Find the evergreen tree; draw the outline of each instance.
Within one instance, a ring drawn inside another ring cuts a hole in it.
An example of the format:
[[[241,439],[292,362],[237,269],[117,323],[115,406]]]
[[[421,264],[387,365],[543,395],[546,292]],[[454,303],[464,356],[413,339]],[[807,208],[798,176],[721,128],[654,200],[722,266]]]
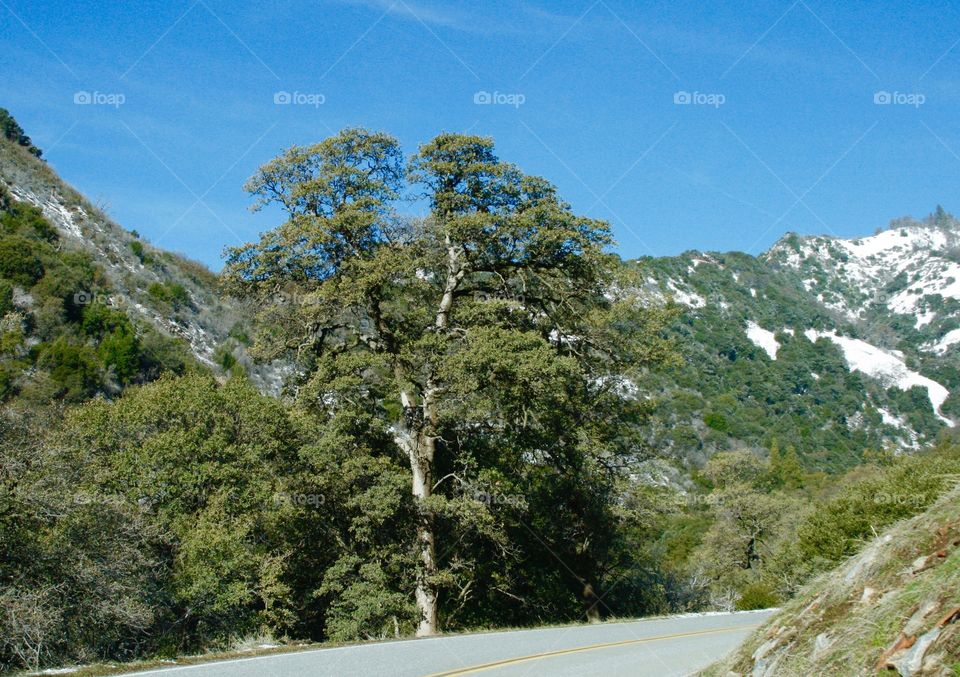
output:
[[[363,413],[408,461],[415,507],[416,598],[420,636],[438,632],[438,592],[452,572],[442,571],[437,552],[438,532],[450,528],[451,503],[485,466],[508,479],[530,462],[564,470],[570,488],[601,474],[600,465],[637,448],[625,420],[636,422],[640,405],[627,403],[615,387],[629,366],[640,368],[661,362],[670,352],[659,334],[662,317],[642,311],[634,299],[611,300],[605,293],[613,282],[615,259],[603,250],[612,243],[607,224],[575,215],[548,183],[499,160],[489,139],[445,133],[421,147],[411,164],[410,178],[432,205],[429,219],[397,219],[391,208],[403,189],[406,172],[397,141],[385,134],[352,128],[311,147],[294,147],[261,168],[248,186],[260,205],[280,204],[288,220],[253,244],[229,250],[226,277],[232,289],[260,300],[263,308],[258,346],[261,356],[295,355],[307,375],[300,389],[300,403],[330,417],[346,410]],[[580,587],[596,574],[592,551],[570,547],[583,566]],[[565,527],[577,526],[582,543],[605,542],[580,516]],[[583,492],[584,499],[607,493]]]

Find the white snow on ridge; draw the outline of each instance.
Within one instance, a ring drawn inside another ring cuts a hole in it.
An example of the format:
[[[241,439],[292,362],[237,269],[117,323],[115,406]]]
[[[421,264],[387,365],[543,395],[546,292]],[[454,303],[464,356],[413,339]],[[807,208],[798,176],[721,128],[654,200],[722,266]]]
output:
[[[891,309],[898,313],[909,314],[914,312],[923,296],[930,294],[938,294],[946,298],[960,299],[960,265],[954,262],[931,257],[922,262],[914,277],[913,282],[890,299],[889,305]]]
[[[780,345],[776,340],[774,332],[764,329],[752,321],[748,321],[746,332],[748,339],[753,343],[764,350],[772,360],[776,360],[777,353]]]
[[[923,348],[939,355],[943,355],[947,351],[950,346],[960,342],[960,329],[955,329],[948,332],[935,343],[931,346]]]
[[[900,428],[906,428],[907,424],[905,420],[895,415],[883,408],[878,407],[877,410],[881,416],[883,424],[894,426]]]
[[[931,322],[936,318],[936,313],[932,311],[927,311],[929,312],[918,314],[917,319],[915,323],[915,328],[919,330]]]
[[[888,386],[896,386],[904,391],[918,384],[926,389],[934,411],[938,418],[952,428],[955,422],[942,415],[940,409],[950,393],[944,386],[909,369],[899,356],[861,340],[837,335],[835,332],[822,332],[809,328],[804,333],[808,339],[815,342],[819,337],[827,338],[839,346],[851,371],[859,371],[880,381]]]
[[[703,307],[706,305],[705,299],[701,296],[693,292],[686,291],[679,288],[674,280],[668,279],[667,284],[669,292],[672,293],[676,302],[696,308]]]
[[[927,295],[939,295],[960,300],[960,265],[946,253],[960,243],[960,233],[934,226],[916,223],[888,229],[871,236],[849,240],[823,236],[804,238],[795,246],[783,246],[775,250],[780,260],[800,271],[811,270],[843,283],[819,300],[828,308],[854,320],[861,318],[865,311],[863,296],[876,302],[886,302],[889,309],[895,313],[917,315],[916,327],[921,328],[937,318],[921,301]],[[905,274],[905,285],[888,300],[883,298],[883,291],[889,283]],[[815,293],[818,286],[815,277],[805,274],[802,282],[806,290]]]
[[[917,247],[922,247],[928,249],[938,249],[947,245],[946,237],[943,232],[931,228],[919,227],[906,227],[887,230],[872,236],[850,240],[839,240],[838,242],[853,255],[859,258],[867,258],[883,254],[908,252]]]
[[[76,222],[74,214],[62,203],[52,198],[43,200],[32,192],[15,185],[8,185],[9,192],[16,200],[28,203],[40,208],[45,216],[69,235],[76,238],[84,238],[80,225]],[[75,208],[83,219],[87,218],[86,214],[80,206]]]

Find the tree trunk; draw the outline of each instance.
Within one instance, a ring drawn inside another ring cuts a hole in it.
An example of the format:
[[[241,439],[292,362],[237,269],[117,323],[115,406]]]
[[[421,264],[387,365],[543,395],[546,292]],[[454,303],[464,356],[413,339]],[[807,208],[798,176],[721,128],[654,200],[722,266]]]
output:
[[[412,490],[417,510],[417,544],[420,560],[417,575],[415,597],[420,617],[416,633],[418,637],[436,635],[439,631],[437,614],[438,602],[438,593],[435,581],[437,569],[434,528],[434,515],[428,504],[433,488],[433,467],[437,436],[438,422],[436,399],[440,390],[432,378],[428,378],[419,409],[412,395],[407,392],[401,393],[401,400],[407,421],[414,422],[406,428],[402,446],[407,449],[412,471]],[[465,274],[460,262],[460,253],[447,236],[447,275],[443,293],[436,313],[434,325],[437,330],[443,332],[447,329],[456,291]],[[397,379],[403,383],[403,377]]]
[[[437,591],[433,579],[437,570],[433,516],[432,512],[425,503],[432,493],[432,458],[426,459],[421,448],[414,450],[410,457],[413,480],[412,489],[418,513],[417,540],[420,562],[417,573],[415,596],[420,617],[416,633],[418,637],[434,635],[438,633],[437,610]],[[414,446],[421,447],[421,443]]]
[[[416,633],[418,637],[436,635],[439,631],[437,613],[438,594],[434,580],[437,570],[434,529],[434,514],[427,504],[432,492],[433,462],[436,442],[424,420],[418,420],[418,409],[411,394],[403,392],[400,397],[404,408],[404,422],[397,428],[395,437],[397,444],[408,454],[412,476],[412,492],[417,512],[416,538],[419,561],[416,576],[415,596],[419,617]],[[423,407],[430,410],[431,398],[425,395]]]
[[[586,583],[583,592],[583,598],[586,609],[586,616],[589,623],[599,623],[601,620],[599,605],[601,600],[590,583]]]

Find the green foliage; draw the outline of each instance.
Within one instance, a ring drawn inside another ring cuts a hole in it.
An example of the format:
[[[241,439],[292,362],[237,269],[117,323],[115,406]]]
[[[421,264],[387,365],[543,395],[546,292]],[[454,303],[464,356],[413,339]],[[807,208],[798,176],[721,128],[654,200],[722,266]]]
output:
[[[296,472],[299,435],[280,403],[261,396],[241,378],[219,387],[209,376],[195,375],[181,378],[163,378],[150,385],[131,389],[115,402],[95,401],[71,411],[36,460],[8,479],[21,487],[13,496],[25,498],[16,512],[3,511],[4,540],[17,556],[0,567],[0,604],[21,585],[50,596],[30,602],[42,623],[43,662],[122,657],[132,651],[184,651],[228,641],[235,633],[267,631],[280,635],[289,629],[298,600],[287,582],[295,573],[288,568],[297,551],[294,530],[295,511],[276,499],[287,494]],[[5,461],[25,463],[24,438],[7,442]],[[0,626],[1,646],[18,646],[29,638],[16,636],[17,628]],[[51,511],[43,502],[56,500],[64,507]],[[30,556],[48,550],[58,555],[47,559]],[[312,520],[322,524],[324,515],[315,513]],[[17,658],[4,653],[4,663]]]
[[[152,283],[148,288],[148,293],[151,299],[158,303],[169,307],[175,311],[185,308],[191,305],[191,301],[189,293],[183,285],[169,280],[168,281]]]
[[[88,398],[96,391],[101,382],[95,351],[87,345],[76,343],[65,337],[61,337],[50,343],[39,346],[37,350],[38,357],[37,364],[48,372],[55,386],[54,396],[72,402],[77,402]]]
[[[874,536],[880,530],[893,522],[920,513],[945,490],[951,478],[960,473],[960,454],[955,447],[945,446],[936,451],[914,456],[902,457],[886,468],[875,468],[864,477],[847,486],[835,497],[818,506],[798,527],[795,543],[790,549],[793,562],[802,562],[818,571],[826,570],[858,549],[864,540]]]
[[[775,590],[771,588],[769,584],[762,582],[756,582],[747,585],[741,590],[735,604],[736,610],[743,611],[772,608],[777,606],[781,601]]]
[[[6,108],[0,108],[0,131],[4,138],[25,148],[33,155],[39,158],[43,152],[33,144],[31,140],[9,112]]]
[[[0,317],[3,317],[13,309],[13,284],[8,280],[0,279]]]
[[[417,623],[399,603],[416,587],[421,600],[440,596],[440,614],[446,625],[530,622],[544,614],[574,618],[583,614],[582,597],[586,585],[600,586],[614,567],[633,567],[615,535],[616,467],[643,453],[640,425],[650,407],[638,399],[623,397],[618,387],[625,375],[663,363],[671,353],[662,331],[670,313],[645,307],[628,294],[613,300],[604,295],[610,284],[630,290],[637,280],[603,249],[612,243],[607,224],[575,215],[550,184],[500,160],[487,138],[443,133],[421,147],[406,169],[396,140],[384,134],[353,128],[310,147],[293,147],[261,168],[247,186],[261,206],[278,204],[289,219],[254,243],[229,250],[224,282],[229,290],[251,299],[260,310],[255,350],[260,358],[296,358],[304,376],[297,389],[300,406],[318,421],[361,418],[367,425],[357,436],[369,447],[409,462],[417,516],[408,518],[405,539],[393,543],[391,560],[372,568],[364,556],[340,558],[325,589],[341,593],[329,623],[341,635],[363,631],[377,637],[388,629]],[[406,179],[425,193],[432,209],[429,219],[401,219],[392,211]],[[469,498],[472,491],[507,496],[512,500],[487,505]],[[402,561],[414,562],[415,586],[394,574]],[[437,558],[419,546],[435,538]],[[531,540],[524,525],[532,525],[542,540]],[[369,600],[393,600],[382,608]],[[421,623],[431,613],[422,606]]]
[[[131,250],[141,263],[147,263],[147,257],[143,243],[138,240],[132,240],[128,243]]]
[[[137,327],[123,311],[92,300],[109,292],[101,271],[86,253],[65,249],[54,228],[37,208],[14,200],[4,193],[0,197],[0,316],[10,318],[0,330],[0,395],[5,401],[17,396],[39,406],[56,399],[77,402],[99,393],[114,396],[123,386],[150,380],[167,371],[181,374],[192,360],[181,346],[149,327]],[[179,305],[186,293],[181,286],[163,287],[168,298]],[[31,351],[23,348],[35,343]]]
[[[24,237],[14,235],[0,238],[0,276],[17,285],[28,288],[34,285],[44,274],[43,264],[33,243]]]

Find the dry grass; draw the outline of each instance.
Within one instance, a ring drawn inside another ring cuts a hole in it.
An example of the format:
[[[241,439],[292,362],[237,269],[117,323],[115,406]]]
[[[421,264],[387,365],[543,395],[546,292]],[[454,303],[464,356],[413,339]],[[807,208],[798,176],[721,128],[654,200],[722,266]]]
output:
[[[897,669],[887,671],[886,664],[896,665],[903,674],[911,657],[911,647],[894,651],[898,644],[920,646],[925,633],[935,640],[923,651],[917,650],[911,675],[955,675],[960,664],[960,621],[944,623],[938,631],[938,625],[949,612],[960,606],[960,489],[954,489],[921,515],[895,525],[837,569],[814,580],[801,593],[725,661],[706,670],[704,675],[851,675],[898,674]]]

